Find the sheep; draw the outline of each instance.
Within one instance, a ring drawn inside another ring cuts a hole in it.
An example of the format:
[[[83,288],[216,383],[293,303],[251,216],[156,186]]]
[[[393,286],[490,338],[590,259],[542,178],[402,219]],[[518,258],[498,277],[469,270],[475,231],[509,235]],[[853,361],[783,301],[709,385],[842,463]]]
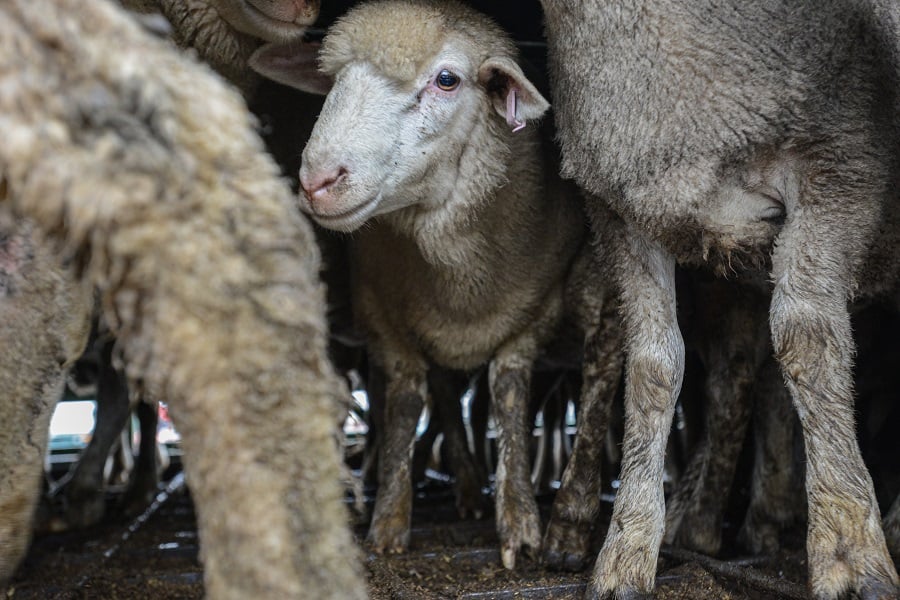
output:
[[[347,392],[327,361],[322,289],[315,276],[320,261],[309,226],[291,203],[291,192],[264,151],[242,99],[211,73],[140,29],[122,10],[104,0],[14,0],[0,5],[0,127],[6,139],[0,150],[1,199],[58,241],[63,253],[100,292],[105,318],[118,335],[130,386],[169,400],[171,414],[183,438],[184,464],[196,504],[206,591],[210,598],[274,597],[364,598],[365,591],[338,480],[341,471],[336,429],[339,401]]]
[[[0,539],[0,582],[6,580],[23,556],[31,538],[33,513],[41,490],[41,477],[51,414],[62,391],[68,366],[79,356],[88,341],[91,291],[77,283],[69,270],[62,268],[55,256],[36,236],[32,222],[13,218],[9,212],[0,209],[0,343],[5,352],[0,364],[0,387],[4,394],[0,412],[4,424],[0,434]],[[8,193],[0,182],[0,198]]]
[[[651,591],[664,520],[662,481],[663,451],[684,366],[684,348],[675,313],[674,264],[702,266],[723,275],[748,271],[766,271],[773,286],[768,317],[773,348],[803,427],[807,461],[809,585],[814,597],[832,599],[853,591],[867,598],[897,597],[898,575],[888,555],[870,477],[862,461],[853,426],[851,367],[854,349],[847,303],[861,295],[893,294],[897,279],[898,191],[898,4],[883,1],[875,14],[870,2],[694,2],[671,0],[650,5],[631,0],[612,3],[542,0],[565,175],[602,200],[587,207],[594,231],[611,243],[627,341],[626,396],[627,421],[622,476],[611,526],[596,563],[589,596],[623,596]]]
[[[884,519],[884,528],[888,546],[893,557],[900,563],[900,495],[898,495]]]
[[[764,321],[758,317],[765,312],[764,294],[754,282],[736,286],[697,271],[684,271],[679,278],[679,292],[683,294],[679,308],[679,324],[686,332],[686,344],[697,353],[705,367],[705,425],[703,435],[694,451],[667,504],[664,542],[711,554],[718,553],[721,543],[721,525],[735,470],[754,402],[790,427],[792,423],[781,414],[779,402],[786,392],[778,374],[773,383],[766,355],[768,344]],[[601,490],[597,473],[601,452],[600,443],[580,439],[608,427],[608,412],[591,426],[581,417],[567,480],[577,481],[583,491],[583,500],[559,506],[567,491],[564,485],[555,504],[545,542],[544,563],[553,568],[579,572],[586,564],[595,511],[572,523],[567,532],[556,532],[564,507],[583,508],[591,498],[595,504]],[[790,483],[790,455],[783,461],[774,460],[785,445],[782,423],[771,423],[769,419],[761,419],[757,424],[757,452],[751,509],[742,532],[748,546],[759,553],[764,548],[777,549],[777,524],[790,521],[793,489]],[[763,481],[758,473],[764,472],[781,476]],[[790,448],[790,436],[788,431],[786,447]]]
[[[752,554],[773,554],[780,548],[779,535],[782,529],[803,517],[806,511],[803,488],[802,449],[799,444],[799,423],[791,405],[791,400],[775,359],[770,355],[758,373],[753,395],[754,459],[751,478],[750,503],[738,533],[737,543]]]
[[[248,58],[262,41],[292,40],[301,37],[306,26],[318,16],[318,2],[307,3],[282,0],[276,3],[258,3],[230,0],[192,0],[188,2],[167,0],[122,0],[122,6],[139,14],[161,12],[173,26],[168,32],[178,46],[189,48],[250,98],[256,90],[258,78],[247,65]],[[102,480],[106,457],[131,411],[125,391],[112,389],[119,385],[118,376],[108,368],[109,364],[101,364],[103,379],[98,410],[98,430],[73,471],[52,494],[61,491],[65,497],[64,514],[48,523],[51,528],[84,527],[97,523],[103,516],[106,503]],[[142,454],[136,485],[129,494],[127,510],[136,510],[155,488],[155,455]]]
[[[605,258],[610,250],[602,240],[596,240],[592,260],[581,260],[570,278],[578,284],[568,286],[576,292],[567,296],[566,305],[585,330],[580,400],[574,445],[563,474],[543,540],[542,562],[550,568],[577,571],[583,568],[589,552],[591,531],[600,513],[601,473],[602,453],[610,423],[612,403],[618,389],[623,367],[623,333],[620,322],[618,304],[608,283],[610,276]]]
[[[158,420],[158,403],[143,401],[135,395],[129,394],[123,373],[113,365],[115,340],[106,332],[98,333],[98,318],[94,318],[89,350],[78,360],[68,378],[71,386],[79,371],[89,371],[89,381],[79,382],[78,387],[92,390],[96,398],[96,422],[89,443],[80,455],[77,462],[64,477],[52,485],[47,495],[54,505],[60,504],[62,509],[54,510],[49,506],[44,523],[37,523],[36,527],[56,531],[74,528],[84,528],[100,523],[106,512],[106,465],[111,452],[123,435],[123,429],[129,433],[131,428],[126,426],[133,412],[137,412],[140,424],[140,446],[137,462],[127,469],[130,485],[122,503],[124,514],[139,515],[156,496],[159,480],[156,439]],[[128,442],[123,449],[126,457],[133,451]]]
[[[689,347],[694,348],[705,367],[704,433],[666,507],[666,528],[664,542],[711,554],[718,553],[721,542],[721,525],[738,458],[750,420],[754,386],[766,372],[762,368],[770,351],[765,323],[766,289],[757,282],[748,282],[738,285],[715,278],[701,271],[687,271],[679,292],[690,297],[687,309],[681,308],[679,321]]]
[[[482,491],[487,482],[488,469],[485,462],[478,463],[468,448],[469,442],[464,423],[460,398],[466,389],[467,378],[461,374],[444,369],[430,369],[428,375],[428,402],[431,409],[426,430],[416,441],[413,451],[411,467],[411,480],[414,485],[425,480],[425,472],[439,435],[441,437],[441,455],[453,477],[453,489],[457,511],[462,519],[469,515],[479,520],[484,513],[484,497]],[[385,429],[385,384],[382,370],[370,362],[366,389],[369,405],[367,435],[361,477],[366,483],[376,484],[379,470],[378,457],[381,451],[383,433]]]
[[[381,455],[380,484],[368,537],[377,552],[401,552],[408,547],[411,509],[410,458],[416,424],[427,397],[427,374],[431,366],[469,371],[487,363],[493,408],[500,431],[495,503],[503,566],[513,569],[520,551],[536,556],[541,546],[540,521],[529,481],[527,399],[532,365],[541,347],[552,338],[564,313],[564,296],[587,281],[580,277],[594,261],[589,247],[581,245],[586,226],[578,195],[561,183],[544,159],[538,131],[532,124],[549,106],[517,64],[517,52],[509,37],[487,18],[455,2],[389,0],[356,6],[328,31],[319,54],[320,74],[310,69],[316,64],[302,48],[265,46],[250,60],[253,67],[272,79],[306,90],[322,89],[323,77],[335,81],[302,156],[300,207],[322,226],[336,231],[355,232],[350,242],[355,269],[353,296],[356,314],[367,333],[371,358],[386,371],[386,430]],[[592,322],[606,301],[603,287],[588,294],[585,348],[601,345],[591,337],[613,335]]]
[[[160,13],[170,22],[172,40],[181,48],[193,48],[200,58],[242,91],[246,98],[252,97],[259,80],[246,63],[261,42],[287,42],[298,39],[302,36],[306,26],[314,22],[318,15],[320,0],[120,0],[124,7],[138,13]]]
[[[718,407],[706,413],[706,437],[695,453],[684,477],[667,503],[665,543],[675,543],[708,554],[716,554],[721,541],[720,526],[725,501],[729,493],[728,481],[720,475],[733,472],[748,412],[741,404],[752,396],[738,386],[729,390],[721,385],[729,385],[756,372],[752,397],[754,403],[754,446],[755,446],[750,504],[737,538],[739,545],[755,554],[775,554],[779,547],[779,532],[786,525],[806,516],[802,488],[802,448],[797,443],[797,418],[792,414],[790,399],[773,356],[768,356],[759,366],[759,354],[747,347],[726,360],[717,360],[723,351],[708,347],[708,339],[718,339],[725,348],[740,349],[740,340],[757,339],[757,343],[769,343],[764,335],[765,319],[746,313],[742,320],[744,325],[709,312],[709,308],[724,307],[728,314],[750,307],[755,313],[765,306],[758,301],[761,295],[746,286],[730,286],[723,280],[704,281],[704,289],[692,290],[696,305],[689,322],[717,336],[707,337],[700,351],[708,365],[711,358],[718,365],[707,384],[707,401]],[[896,332],[884,321],[885,316],[881,309],[854,310],[853,328],[859,340],[855,370],[858,412],[871,415],[872,394],[888,385],[881,371],[896,359],[878,338],[885,340],[892,348]],[[890,517],[884,517],[884,527],[888,549],[892,549]],[[686,345],[697,344],[697,331],[686,332]],[[727,301],[721,296],[730,292],[735,297]],[[860,422],[879,417],[860,417]],[[753,370],[746,370],[749,361]]]

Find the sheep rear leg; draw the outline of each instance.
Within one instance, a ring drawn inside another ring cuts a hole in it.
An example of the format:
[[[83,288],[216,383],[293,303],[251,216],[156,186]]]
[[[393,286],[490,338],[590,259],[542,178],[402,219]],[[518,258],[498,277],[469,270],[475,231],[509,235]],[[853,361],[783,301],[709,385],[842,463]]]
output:
[[[723,517],[737,463],[751,415],[752,387],[768,346],[768,333],[765,326],[766,299],[747,287],[721,281],[704,281],[695,279],[699,307],[696,324],[699,335],[698,346],[707,369],[706,388],[705,432],[699,446],[693,453],[685,473],[667,507],[667,524],[664,542],[714,556],[720,549]]]
[[[883,525],[889,550],[895,561],[900,562],[900,495],[899,493],[884,520]]]
[[[112,366],[112,351],[115,341],[111,339],[104,343],[100,353],[97,384],[97,414],[95,430],[90,442],[83,452],[63,490],[65,501],[65,512],[60,518],[62,522],[50,525],[54,530],[83,529],[99,523],[104,518],[106,502],[105,493],[104,470],[111,450],[126,424],[131,413],[131,408],[123,375]]]
[[[773,554],[780,548],[779,535],[783,527],[803,515],[803,491],[798,481],[800,464],[795,459],[795,428],[796,420],[787,391],[775,360],[769,357],[760,370],[754,392],[754,460],[750,504],[738,535],[738,543],[753,554]]]
[[[496,474],[496,516],[503,565],[510,570],[515,568],[517,555],[522,549],[532,558],[536,558],[541,543],[540,522],[536,501],[532,492],[529,461],[532,427],[527,421],[531,372],[535,350],[529,340],[516,345],[529,347],[505,347],[489,364],[489,383],[494,414],[499,430],[498,440],[499,452]]]
[[[627,343],[625,398],[626,418],[620,486],[614,505],[613,514],[605,542],[598,557],[586,598],[631,598],[652,593],[658,553],[665,526],[665,508],[663,484],[664,456],[676,400],[681,386],[684,367],[684,345],[677,321],[675,301],[675,266],[673,257],[657,244],[646,240],[635,231],[611,230],[606,235],[614,235],[615,263],[620,288]]]
[[[585,327],[583,379],[575,442],[556,497],[544,540],[543,561],[551,568],[578,572],[586,566],[592,529],[600,510],[602,449],[609,423],[611,406],[618,386],[624,357],[622,349],[622,334],[617,307],[614,302],[607,302],[597,310],[596,322]]]
[[[400,553],[405,551],[409,546],[412,505],[412,458],[416,433],[416,427],[425,403],[426,393],[426,370],[422,367],[399,370],[388,374],[382,443],[380,447],[379,466],[380,470],[379,484],[368,540],[376,552]],[[385,364],[393,364],[392,360]]]
[[[158,490],[159,484],[159,466],[157,442],[158,406],[156,402],[141,401],[136,405],[136,410],[140,426],[140,444],[131,484],[123,502],[125,514],[131,516],[139,515],[151,504]]]
[[[807,550],[809,559],[810,588],[817,599],[831,600],[855,593],[866,599],[898,598],[898,577],[887,550],[871,478],[863,462],[856,438],[854,419],[852,365],[855,349],[847,305],[855,256],[846,246],[855,241],[833,224],[842,222],[838,206],[828,206],[833,212],[807,209],[790,216],[775,246],[772,279],[776,282],[769,313],[774,350],[801,421],[807,458],[806,479],[808,510]]]
[[[462,519],[470,515],[479,520],[484,513],[484,498],[482,492],[484,481],[469,447],[460,401],[461,394],[466,388],[467,378],[459,377],[442,369],[432,369],[428,381],[434,405],[434,410],[440,417],[444,436],[443,443],[450,469],[454,477],[454,489],[457,511]]]

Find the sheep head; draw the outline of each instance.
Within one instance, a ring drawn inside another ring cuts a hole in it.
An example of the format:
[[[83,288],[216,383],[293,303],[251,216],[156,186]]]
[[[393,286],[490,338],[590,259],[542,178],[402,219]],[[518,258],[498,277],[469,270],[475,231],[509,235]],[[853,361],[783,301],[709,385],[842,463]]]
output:
[[[320,0],[208,0],[210,5],[236,30],[269,42],[282,42],[301,37],[306,26],[312,24],[319,15]]]
[[[506,35],[488,19],[458,4],[391,0],[361,5],[342,18],[328,33],[319,52],[318,67],[311,48],[267,46],[257,52],[250,65],[267,77],[307,91],[321,91],[332,86],[302,158],[300,207],[325,228],[352,232],[374,216],[396,213],[407,208],[419,214],[430,211],[437,213],[463,189],[470,198],[484,197],[503,182],[511,134],[526,122],[541,117],[549,105],[517,64],[515,47]]]

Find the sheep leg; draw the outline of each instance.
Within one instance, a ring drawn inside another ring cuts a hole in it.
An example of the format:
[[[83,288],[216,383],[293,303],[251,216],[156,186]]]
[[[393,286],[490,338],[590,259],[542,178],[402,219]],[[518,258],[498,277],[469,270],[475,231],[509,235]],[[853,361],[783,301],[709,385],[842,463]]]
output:
[[[529,393],[530,403],[526,422],[535,423],[539,412],[542,416],[543,424],[539,435],[535,437],[535,449],[530,453],[532,468],[530,477],[534,494],[544,493],[551,489],[550,482],[553,477],[554,434],[558,421],[558,397],[557,388],[560,383],[560,374],[553,372],[543,372],[535,371],[532,375]]]
[[[681,480],[667,507],[667,524],[664,542],[711,555],[717,554],[721,545],[721,529],[726,503],[751,414],[752,387],[768,346],[768,337],[765,325],[765,300],[750,289],[727,282],[695,280],[698,300],[697,326],[700,338],[698,346],[707,369],[705,424],[704,437],[693,454]]]
[[[386,364],[398,367],[396,371],[388,372],[383,434],[379,457],[380,467],[379,486],[368,538],[376,552],[400,553],[406,550],[409,544],[412,503],[412,488],[411,471],[416,429],[426,399],[426,369],[418,365],[405,367],[387,359]]]
[[[493,408],[499,431],[498,439],[499,453],[496,474],[496,515],[503,565],[508,569],[514,569],[518,552],[524,549],[532,558],[536,558],[541,543],[540,522],[536,502],[531,488],[529,459],[532,427],[527,421],[531,372],[536,348],[532,339],[520,338],[500,350],[489,366],[489,383]]]
[[[136,462],[131,484],[124,500],[125,514],[130,515],[136,515],[142,513],[152,501],[158,491],[159,477],[159,466],[157,444],[158,406],[156,402],[141,401],[137,404],[136,409],[140,425],[140,438],[139,453]]]
[[[852,365],[855,349],[847,303],[854,258],[846,243],[857,241],[840,226],[843,222],[839,206],[831,204],[824,208],[801,210],[790,216],[775,245],[772,279],[775,283],[770,310],[770,324],[774,349],[802,425],[807,459],[806,480],[808,511],[807,553],[809,558],[810,588],[816,598],[832,600],[854,591],[865,598],[897,598],[898,577],[887,550],[871,478],[863,462],[856,438],[854,419]],[[811,189],[828,178],[823,176],[807,185]],[[845,202],[848,207],[859,203]]]
[[[900,562],[900,495],[899,493],[884,520],[883,525],[889,550],[895,561]]]
[[[772,554],[779,549],[779,533],[782,527],[802,514],[803,491],[797,483],[796,469],[799,465],[794,460],[794,436],[796,419],[776,361],[770,357],[764,364],[758,375],[754,395],[754,421],[755,425],[754,446],[754,461],[750,505],[738,536],[740,545],[754,554]]]
[[[380,448],[382,444],[384,428],[385,394],[386,385],[384,371],[370,359],[368,363],[368,374],[366,387],[369,403],[368,423],[369,427],[366,437],[365,453],[361,470],[363,481],[368,484],[377,482],[379,464]]]
[[[470,420],[474,449],[474,459],[483,481],[492,469],[493,457],[488,455],[488,448],[489,444],[487,438],[488,421],[490,409],[490,393],[486,378],[483,372],[477,375],[474,382],[475,392],[471,405],[471,415]]]
[[[106,503],[105,494],[104,469],[111,450],[126,424],[131,413],[131,409],[123,376],[112,366],[112,351],[114,340],[105,341],[100,353],[97,384],[97,414],[95,430],[88,445],[83,452],[63,490],[66,508],[61,518],[64,523],[53,528],[87,528],[99,522],[104,517]]]
[[[434,410],[440,417],[443,428],[443,441],[450,469],[454,477],[454,488],[457,509],[461,518],[466,518],[470,513],[477,519],[482,517],[484,511],[482,490],[484,482],[469,448],[459,398],[465,387],[466,379],[456,377],[442,369],[432,369],[429,378],[429,388],[433,397]]]
[[[684,343],[677,323],[675,299],[675,265],[673,257],[661,247],[632,230],[626,232],[609,224],[607,235],[613,236],[614,260],[621,296],[627,344],[625,399],[626,418],[620,488],[617,495],[607,536],[598,558],[587,594],[589,598],[632,597],[652,593],[658,553],[665,526],[665,509],[663,483],[664,457],[668,435],[684,371]]]
[[[0,535],[0,588],[8,580],[26,552],[32,533],[32,521],[41,488],[42,478],[42,467],[49,437],[49,425],[54,407],[63,390],[64,377],[60,371],[51,378],[47,377],[43,383],[35,382],[39,387],[30,388],[36,393],[34,398],[16,398],[17,403],[8,403],[4,408],[4,450],[0,457]],[[19,366],[11,371],[23,379],[29,375],[35,375],[32,365]],[[0,371],[9,364],[17,362],[15,358],[7,357],[0,366]],[[12,381],[0,372],[3,381]],[[34,332],[22,332],[27,336]],[[4,348],[15,347],[10,344]]]
[[[592,528],[600,509],[602,451],[610,417],[610,410],[618,386],[623,361],[622,334],[617,307],[614,302],[607,302],[596,312],[599,316],[598,322],[585,327],[583,379],[574,448],[563,475],[561,486],[556,496],[544,541],[543,561],[552,568],[573,571],[582,570],[586,565]]]
[[[414,442],[412,464],[410,477],[413,485],[425,481],[426,471],[434,456],[435,447],[443,428],[442,416],[437,410],[433,392],[429,384],[429,390],[428,405],[433,408],[429,414],[425,431]]]

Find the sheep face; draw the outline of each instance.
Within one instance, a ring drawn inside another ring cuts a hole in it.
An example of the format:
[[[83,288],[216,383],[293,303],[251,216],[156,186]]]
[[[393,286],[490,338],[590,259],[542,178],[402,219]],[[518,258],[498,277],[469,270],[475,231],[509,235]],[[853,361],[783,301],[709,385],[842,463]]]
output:
[[[251,66],[268,77],[307,91],[321,90],[324,83],[332,86],[302,158],[300,207],[322,226],[339,231],[353,231],[377,215],[393,214],[399,223],[403,218],[442,218],[450,204],[481,201],[504,182],[511,131],[530,119],[540,118],[549,105],[516,65],[514,45],[489,21],[453,3],[395,2],[368,3],[350,12],[328,33],[320,53],[321,72],[315,73],[312,53],[297,46],[262,48],[251,60]]]
[[[404,85],[381,74],[369,63],[351,63],[339,72],[311,138],[304,151],[300,177],[305,193],[300,199],[302,209],[327,228],[346,231],[356,229],[370,217],[417,205],[426,210],[440,205],[454,186],[453,165],[458,164],[469,145],[469,137],[477,126],[483,127],[489,104],[476,79],[475,68],[463,54],[447,51],[442,53],[410,84]]]
[[[313,23],[319,14],[320,0],[209,0],[209,2],[231,26],[239,31],[270,42],[286,41],[301,37],[306,26]]]

